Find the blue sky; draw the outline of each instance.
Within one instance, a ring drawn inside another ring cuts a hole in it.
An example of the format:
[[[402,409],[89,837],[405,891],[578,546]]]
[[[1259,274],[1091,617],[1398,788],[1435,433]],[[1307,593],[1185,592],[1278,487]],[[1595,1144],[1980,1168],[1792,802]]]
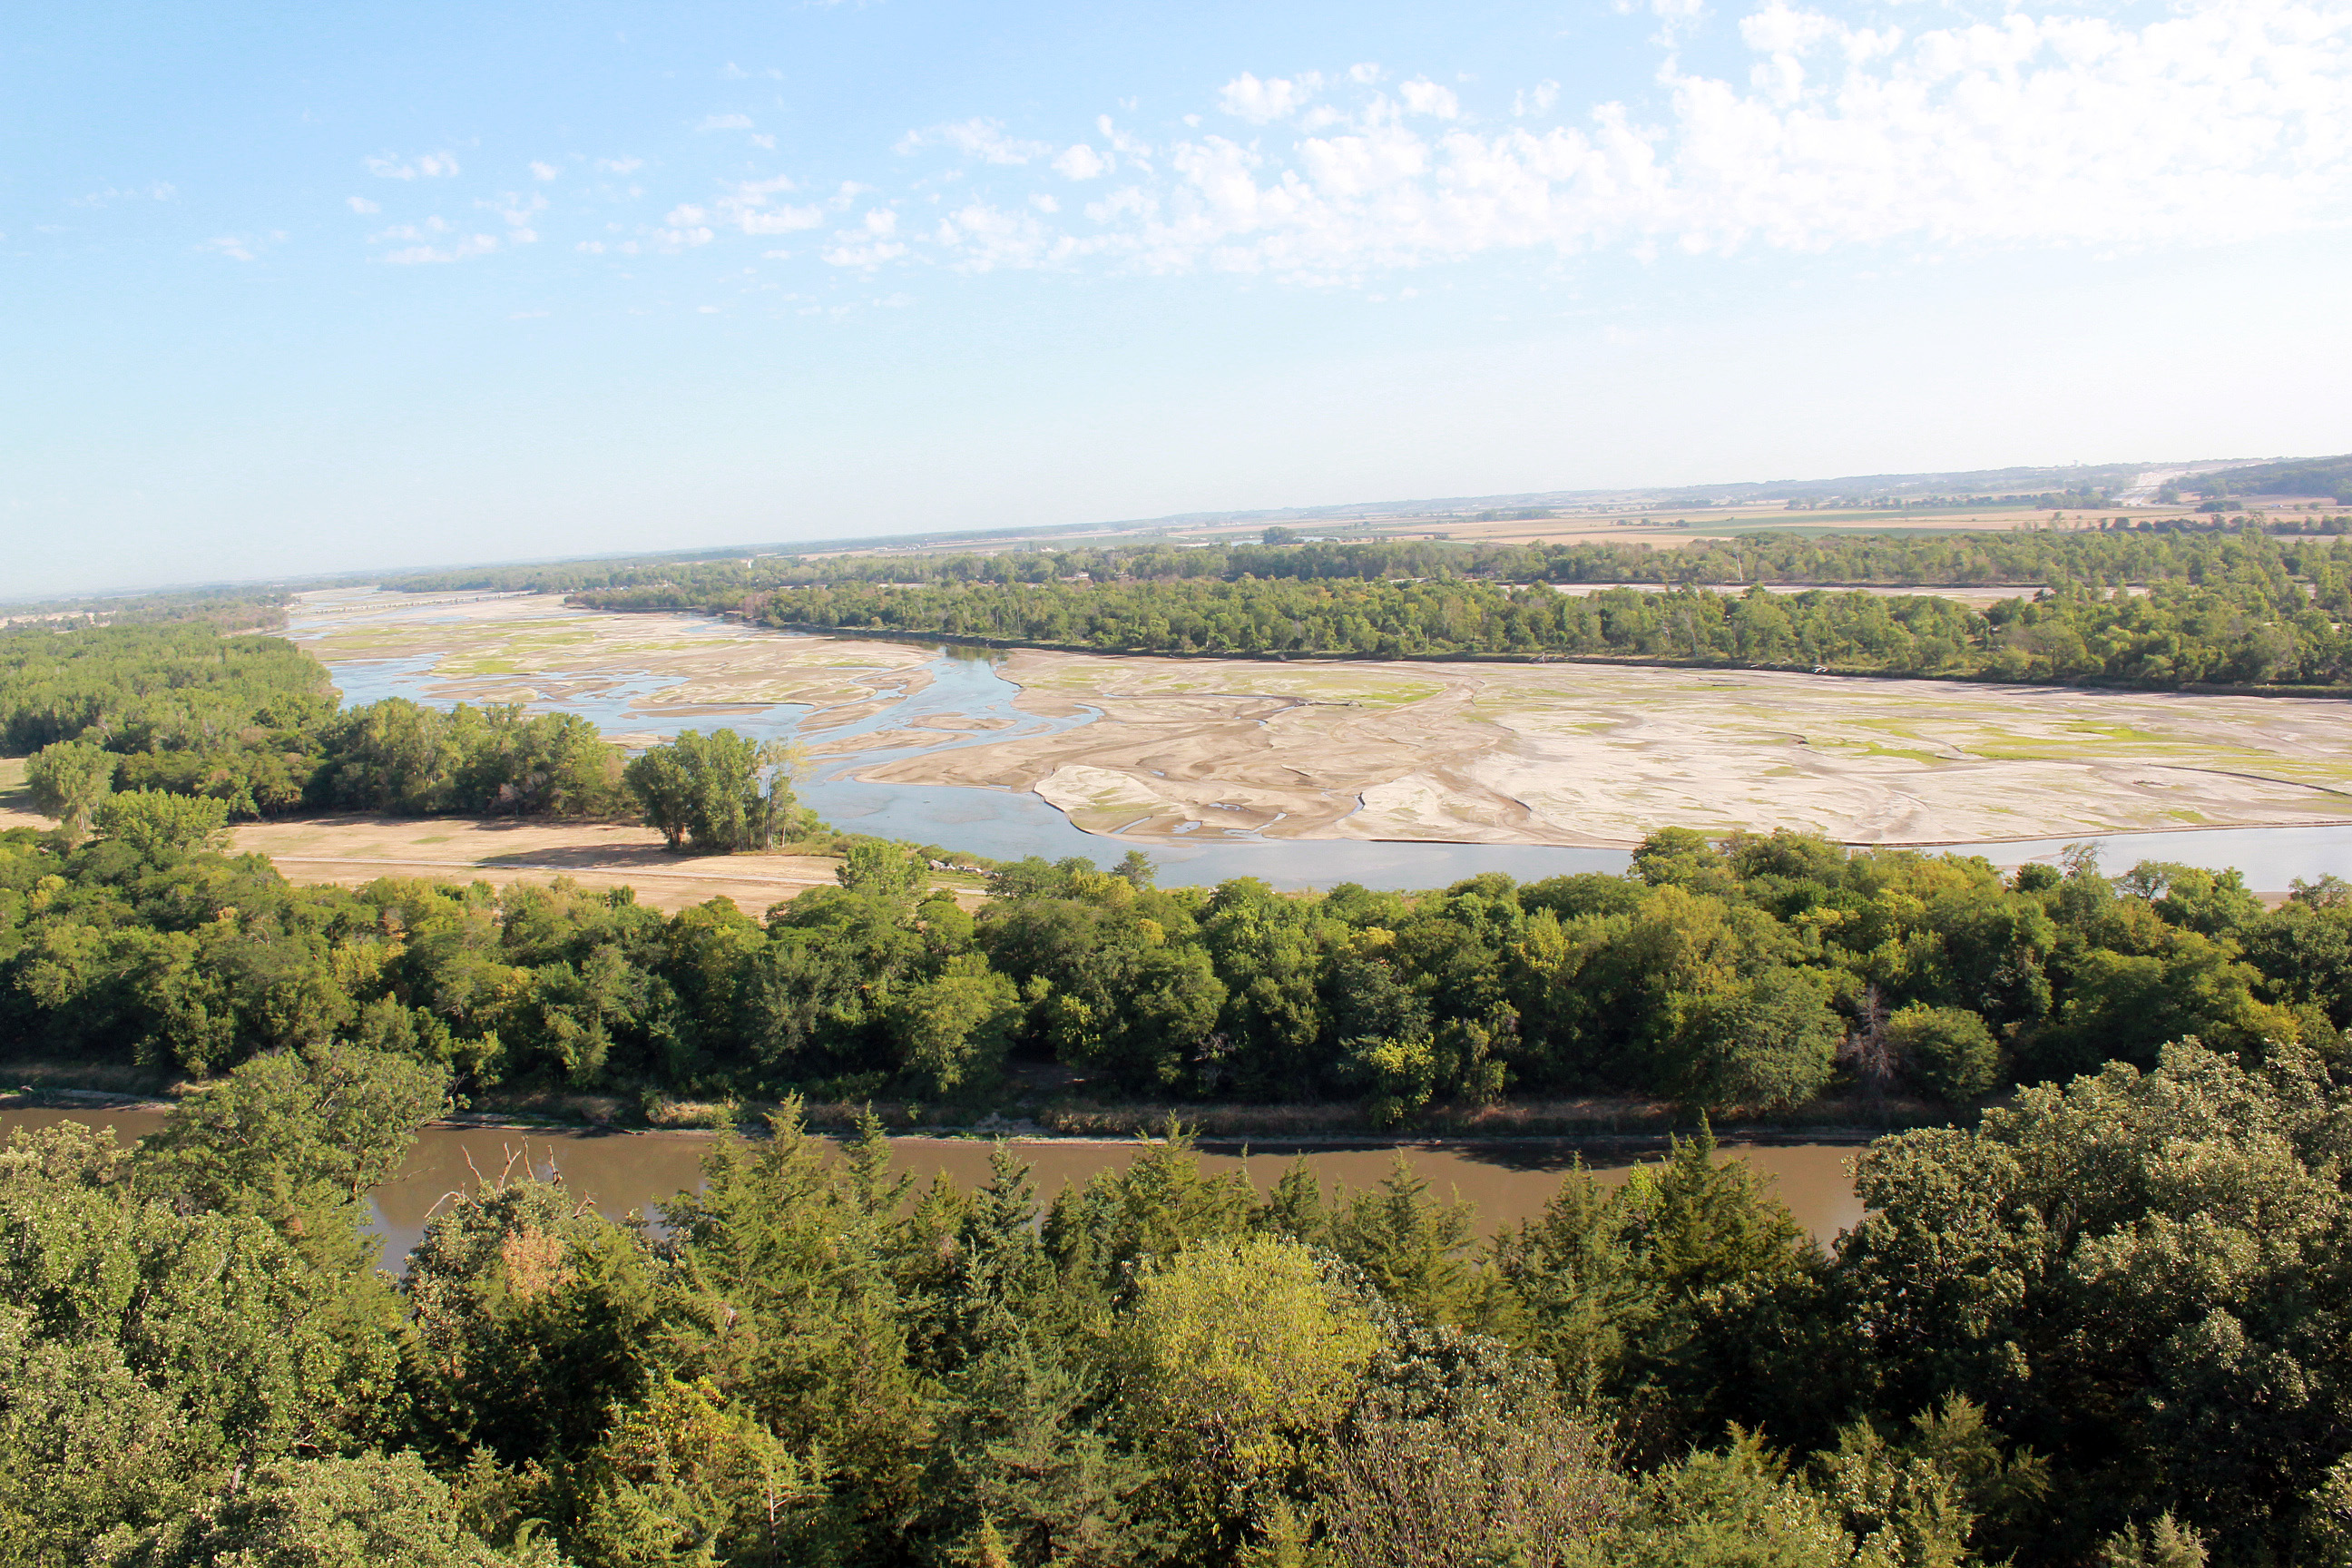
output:
[[[22,8],[0,30],[0,594],[1429,495],[2037,463],[2340,452],[2351,447],[2352,0],[2083,5],[1896,4],[1815,9],[1786,0],[1596,5],[116,5]]]

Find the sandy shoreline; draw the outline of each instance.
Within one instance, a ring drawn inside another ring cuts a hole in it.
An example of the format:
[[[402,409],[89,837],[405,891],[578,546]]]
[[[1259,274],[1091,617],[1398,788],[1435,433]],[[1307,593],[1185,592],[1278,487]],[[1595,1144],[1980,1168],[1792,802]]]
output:
[[[1022,649],[998,663],[1022,710],[1046,718],[1102,715],[1051,734],[991,742],[972,721],[970,744],[854,768],[865,782],[1034,792],[1085,830],[1170,846],[1225,829],[1275,838],[1626,847],[1664,825],[1719,833],[1788,827],[1852,843],[1939,847],[2109,833],[2352,823],[2352,704],[2331,699],[2250,698],[1593,663],[1277,662],[1088,655]],[[430,658],[427,689],[436,699],[583,703],[616,741],[645,743],[632,725],[687,710],[723,716],[802,703],[812,754],[830,758],[935,741],[963,725],[955,715],[925,714],[880,734],[826,738],[929,684],[932,651],[919,642],[793,635],[691,615],[580,612],[551,595],[309,595],[292,635],[328,661]]]
[[[1172,844],[1206,826],[1274,837],[1622,847],[1669,824],[1714,833],[1787,827],[1864,844],[1937,846],[2127,831],[2352,822],[2352,705],[2330,700],[2277,700],[1927,681],[1879,682],[1778,672],[1616,666],[1380,662],[1257,665],[1017,651],[1002,666],[1025,710],[1054,716],[1096,706],[1104,717],[1058,734],[900,760],[860,773],[873,781],[1032,789],[1086,829]]]

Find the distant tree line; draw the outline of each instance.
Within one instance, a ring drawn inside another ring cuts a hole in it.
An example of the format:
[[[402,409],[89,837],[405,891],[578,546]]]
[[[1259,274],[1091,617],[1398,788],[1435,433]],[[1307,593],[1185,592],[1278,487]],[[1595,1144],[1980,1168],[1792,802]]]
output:
[[[1193,580],[928,586],[850,585],[772,591],[746,601],[746,609],[768,624],[1124,653],[1402,658],[1466,655],[1521,659],[1563,657],[1903,675],[2171,687],[2189,683],[2336,686],[2352,674],[2352,595],[2332,564],[2309,584],[2250,564],[2241,575],[2197,582],[2172,579],[2144,594],[2075,585],[1975,609],[1945,597],[1817,590],[1791,594],[1610,588],[1581,595],[1462,579],[1408,581]]]
[[[773,589],[845,584],[1041,584],[1073,580],[1154,582],[1171,579],[1471,579],[1507,583],[1771,584],[1904,586],[2122,585],[2234,575],[2252,559],[2278,562],[2288,575],[2309,581],[2322,563],[2345,572],[2352,556],[2334,541],[2271,542],[2235,520],[2115,517],[2090,530],[1805,534],[1778,531],[1662,548],[1634,542],[1510,544],[1433,541],[1373,541],[1181,545],[1168,541],[1060,549],[833,555],[808,559],[782,554],[691,562],[663,559],[483,569],[394,579],[391,585],[412,590],[524,589],[590,595],[583,601],[614,608],[738,608],[744,596]]]

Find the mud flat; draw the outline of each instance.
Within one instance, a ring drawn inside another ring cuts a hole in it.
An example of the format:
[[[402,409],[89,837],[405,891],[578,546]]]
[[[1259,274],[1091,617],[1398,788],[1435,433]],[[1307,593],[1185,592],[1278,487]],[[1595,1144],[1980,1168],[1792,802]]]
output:
[[[1283,838],[1425,839],[1622,847],[1667,824],[1717,832],[1795,828],[1856,843],[1932,845],[2165,829],[2352,822],[2352,703],[1580,664],[1509,666],[1398,662],[1294,665],[1020,652],[1000,668],[1023,688],[1020,707],[1048,715],[1097,707],[1104,717],[1058,734],[897,760],[858,773],[870,781],[1033,789],[1086,829],[1172,843],[1221,829]]]

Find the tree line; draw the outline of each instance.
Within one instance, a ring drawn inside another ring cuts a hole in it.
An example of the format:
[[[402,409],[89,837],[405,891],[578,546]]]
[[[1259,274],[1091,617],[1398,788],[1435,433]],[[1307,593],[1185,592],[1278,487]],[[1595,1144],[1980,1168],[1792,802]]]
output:
[[[633,761],[584,717],[561,712],[529,714],[520,704],[457,705],[446,711],[397,697],[343,710],[323,665],[282,637],[225,635],[208,622],[157,627],[47,628],[0,635],[0,750],[29,753],[27,778],[37,806],[64,822],[70,837],[88,832],[115,795],[190,796],[217,802],[231,821],[310,809],[361,810],[395,815],[510,815],[604,818],[641,814],[678,847],[721,851],[760,847],[819,828],[791,795],[792,751],[761,747],[730,731],[688,732]]]
[[[1979,1563],[2157,1568],[2352,1563],[2352,1206],[2346,1191],[2352,1092],[2312,1051],[2168,1046],[2148,1071],[2117,1063],[1957,1127],[1881,1138],[1856,1163],[1868,1216],[1824,1253],[1759,1181],[1699,1135],[1611,1185],[1574,1165],[1539,1216],[1487,1237],[1402,1163],[1372,1190],[1328,1192],[1301,1161],[1270,1184],[1207,1173],[1181,1131],[1054,1195],[1001,1143],[977,1189],[898,1175],[878,1123],[836,1152],[784,1107],[757,1140],[724,1133],[653,1228],[515,1164],[445,1198],[397,1278],[377,1269],[366,1197],[449,1100],[446,1071],[415,1058],[333,1042],[260,1056],[184,1101],[134,1150],[75,1123],[12,1133],[0,1155],[0,1556],[26,1564],[650,1568],[654,1564],[1026,1568],[1956,1568]]]
[[[2108,519],[2096,530],[1805,534],[1771,531],[1661,548],[1643,542],[1491,543],[1416,540],[1181,543],[1166,541],[1063,548],[800,557],[778,554],[688,562],[664,559],[480,569],[398,579],[392,585],[415,591],[522,589],[590,595],[582,602],[614,608],[738,608],[743,596],[775,589],[853,584],[1043,584],[1065,581],[1467,579],[1507,583],[1924,586],[2065,585],[2116,586],[2235,575],[2252,562],[2278,563],[2287,575],[2308,581],[2323,564],[2341,574],[2352,565],[2352,548],[2331,537],[2273,536],[2236,522],[2169,519]]]
[[[358,889],[290,886],[264,857],[221,854],[219,803],[153,795],[115,796],[95,838],[75,848],[26,828],[0,836],[0,1029],[34,1055],[213,1076],[254,1057],[344,1038],[448,1069],[463,1090],[551,1086],[651,1098],[898,1098],[979,1106],[1005,1103],[1008,1062],[1050,1060],[1079,1072],[1097,1094],[1153,1101],[1357,1102],[1378,1122],[1408,1123],[1431,1106],[1559,1094],[1637,1094],[1708,1109],[1789,1106],[1853,1089],[1966,1103],[2012,1084],[2058,1080],[2117,1059],[2149,1068],[2162,1042],[2190,1036],[2229,1051],[2294,1044],[2336,1058],[2352,1018],[2352,900],[2327,879],[2268,910],[2231,874],[2150,862],[2109,878],[2086,857],[2002,876],[1981,858],[1846,848],[1788,832],[1714,841],[1683,829],[1654,834],[1624,876],[1580,874],[1521,884],[1492,873],[1417,896],[1345,886],[1293,897],[1245,878],[1208,888],[1159,889],[1139,853],[1107,873],[1082,860],[1000,866],[976,914],[934,889],[925,853],[875,840],[851,846],[836,881],[752,914],[722,899],[667,916],[616,890],[383,879]]]
[[[2164,582],[2146,594],[2075,585],[1975,609],[1948,598],[1823,590],[1779,595],[1756,586],[1735,595],[1691,586],[1653,592],[1621,586],[1582,595],[1462,579],[1403,581],[1198,580],[915,586],[851,584],[779,590],[746,599],[744,612],[778,626],[1139,654],[1277,657],[1590,658],[1914,676],[2168,687],[2191,684],[2337,686],[2352,676],[2352,595],[2331,567],[2311,584],[2252,569],[2222,580]]]

